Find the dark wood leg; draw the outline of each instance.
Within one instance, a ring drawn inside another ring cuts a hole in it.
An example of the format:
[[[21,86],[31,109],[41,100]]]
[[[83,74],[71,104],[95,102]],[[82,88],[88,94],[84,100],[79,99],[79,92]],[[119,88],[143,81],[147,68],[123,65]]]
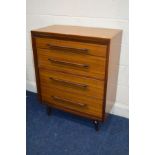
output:
[[[47,107],[47,114],[49,117],[52,113],[52,108],[48,106]]]
[[[94,119],[93,123],[96,131],[99,131],[99,121],[95,120]]]

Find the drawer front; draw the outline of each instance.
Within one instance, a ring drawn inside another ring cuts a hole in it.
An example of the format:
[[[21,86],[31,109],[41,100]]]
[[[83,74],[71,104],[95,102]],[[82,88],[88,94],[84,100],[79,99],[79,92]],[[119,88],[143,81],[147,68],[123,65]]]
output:
[[[105,45],[101,45],[86,43],[78,42],[68,41],[52,39],[42,38],[36,38],[36,44],[37,48],[49,49],[50,50],[55,50],[55,49],[60,52],[62,51],[65,52],[72,52],[77,54],[90,55],[105,57],[106,57],[107,51],[107,46]]]
[[[40,68],[42,68],[50,70],[60,71],[68,73],[76,74],[85,76],[89,77],[93,77],[99,79],[104,79],[105,75],[105,67],[106,59],[89,55],[79,55],[72,53],[69,54],[64,52],[65,53],[60,53],[55,50],[51,50],[39,49],[37,50],[38,56],[38,64]]]
[[[52,72],[40,71],[40,79],[41,85],[42,85],[51,89],[52,90],[60,90],[63,92],[65,91],[70,93],[74,93],[81,96],[93,97],[94,98],[103,99],[104,87],[104,81],[97,80],[95,79],[82,77],[70,74],[66,74],[59,72]]]
[[[53,90],[43,86],[41,86],[42,98],[43,102],[46,102],[54,106],[55,105],[63,108],[63,107],[68,109],[73,110],[77,112],[80,112],[91,115],[102,118],[102,100],[91,98],[86,97],[77,95],[78,94],[69,93],[64,91],[64,92],[57,90]]]

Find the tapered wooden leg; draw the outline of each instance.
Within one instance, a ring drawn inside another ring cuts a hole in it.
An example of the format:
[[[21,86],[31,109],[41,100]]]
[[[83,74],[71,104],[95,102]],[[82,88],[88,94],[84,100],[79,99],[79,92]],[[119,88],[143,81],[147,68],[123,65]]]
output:
[[[52,113],[52,108],[48,106],[47,107],[47,114],[49,117]]]
[[[93,123],[96,131],[99,131],[99,121],[95,120],[94,119]]]

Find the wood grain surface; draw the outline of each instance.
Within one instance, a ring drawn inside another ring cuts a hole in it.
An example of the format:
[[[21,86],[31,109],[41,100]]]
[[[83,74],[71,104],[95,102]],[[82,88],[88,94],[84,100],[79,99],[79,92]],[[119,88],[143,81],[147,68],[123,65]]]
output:
[[[97,57],[89,55],[82,55],[71,53],[61,52],[61,53],[56,50],[51,50],[43,49],[39,49],[37,50],[38,56],[38,64],[39,68],[49,69],[50,70],[63,71],[63,72],[75,74],[88,77],[93,77],[97,79],[104,79],[105,69],[105,65],[106,59],[101,57]],[[85,67],[85,65],[88,65],[88,67]]]
[[[50,89],[55,90],[57,89],[62,91],[62,92],[66,91],[67,92],[76,94],[79,96],[86,96],[92,98],[103,99],[104,87],[104,81],[100,80],[97,80],[92,78],[88,78],[80,76],[78,76],[71,74],[67,74],[60,72],[48,71],[40,70],[40,77],[41,85],[42,85],[49,88]]]

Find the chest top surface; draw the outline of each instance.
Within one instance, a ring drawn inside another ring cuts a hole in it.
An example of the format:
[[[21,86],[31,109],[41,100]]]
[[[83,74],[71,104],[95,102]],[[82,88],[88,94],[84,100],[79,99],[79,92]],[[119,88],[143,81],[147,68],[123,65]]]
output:
[[[107,39],[111,39],[117,35],[117,34],[122,32],[122,30],[116,29],[99,28],[87,27],[76,26],[60,25],[51,25],[53,26],[48,26],[43,28],[32,30],[32,32],[41,33],[58,34],[68,35],[88,37],[102,38]]]

